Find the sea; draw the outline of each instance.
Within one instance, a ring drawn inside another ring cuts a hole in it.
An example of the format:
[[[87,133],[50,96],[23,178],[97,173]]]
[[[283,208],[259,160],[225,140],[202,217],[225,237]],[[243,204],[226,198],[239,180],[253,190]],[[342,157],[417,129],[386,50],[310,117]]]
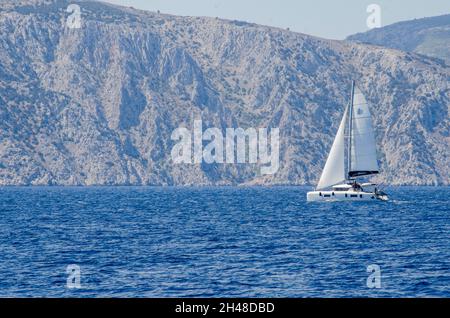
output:
[[[160,187],[0,187],[0,297],[73,297],[77,298],[104,297],[246,297],[287,297],[292,298],[321,297],[450,297],[450,187],[393,187],[387,189],[391,202],[346,202],[306,203],[307,187],[227,187],[195,188]]]

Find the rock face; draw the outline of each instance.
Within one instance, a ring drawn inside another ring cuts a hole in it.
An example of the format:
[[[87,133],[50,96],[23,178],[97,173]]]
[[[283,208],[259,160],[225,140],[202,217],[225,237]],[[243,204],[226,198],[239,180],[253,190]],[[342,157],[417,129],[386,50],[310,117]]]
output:
[[[450,14],[439,16],[431,17],[396,23],[385,27],[373,29],[367,32],[353,35],[347,38],[349,40],[397,49],[409,52],[413,52],[441,59],[450,65]]]
[[[275,28],[212,18],[179,17],[148,12],[91,1],[3,1],[0,5],[0,185],[155,185],[314,184],[319,177],[349,96],[351,79],[355,79],[371,105],[375,123],[382,173],[376,180],[392,184],[430,185],[449,184],[450,153],[449,90],[450,68],[435,59],[391,49],[343,41],[331,41]],[[190,129],[196,119],[202,119],[204,127],[232,128],[267,127],[280,129],[280,169],[275,175],[261,176],[257,165],[174,165],[171,159],[171,132],[182,125]],[[67,6],[76,2],[81,8],[82,23],[80,30],[67,27]]]

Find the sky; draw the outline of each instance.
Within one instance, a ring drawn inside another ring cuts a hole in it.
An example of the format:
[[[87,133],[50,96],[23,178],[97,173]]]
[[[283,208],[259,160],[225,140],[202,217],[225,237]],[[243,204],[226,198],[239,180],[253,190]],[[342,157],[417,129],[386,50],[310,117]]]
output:
[[[233,19],[290,29],[290,30],[331,39],[343,39],[348,35],[369,30],[367,19],[372,14],[367,12],[368,5],[377,4],[380,10],[380,22],[382,26],[401,21],[445,14],[450,14],[450,0],[304,0],[102,0],[111,3],[133,7],[141,9],[155,11],[159,10],[163,13],[188,16],[206,16]]]

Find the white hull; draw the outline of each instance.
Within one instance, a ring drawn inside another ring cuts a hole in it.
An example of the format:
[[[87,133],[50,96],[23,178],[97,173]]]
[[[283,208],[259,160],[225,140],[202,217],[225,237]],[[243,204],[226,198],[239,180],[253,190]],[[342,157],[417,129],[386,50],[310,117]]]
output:
[[[379,200],[384,201],[388,201],[388,197],[386,195],[382,196],[379,196],[372,192],[356,191],[311,191],[313,192],[308,192],[307,197],[307,202],[319,202],[324,201],[322,202],[333,201],[375,201]]]

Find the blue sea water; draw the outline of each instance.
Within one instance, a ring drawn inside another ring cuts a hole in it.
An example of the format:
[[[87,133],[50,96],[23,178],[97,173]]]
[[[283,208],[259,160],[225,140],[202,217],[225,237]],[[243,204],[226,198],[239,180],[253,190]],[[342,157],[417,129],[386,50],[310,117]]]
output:
[[[345,203],[305,203],[306,187],[247,188],[177,188],[121,187],[68,188],[58,187],[3,187],[0,191],[0,297],[377,297],[450,297],[450,188],[390,188],[391,202]],[[381,289],[367,288],[367,267],[373,264],[381,267]],[[67,265],[79,265],[81,289],[67,289]]]

